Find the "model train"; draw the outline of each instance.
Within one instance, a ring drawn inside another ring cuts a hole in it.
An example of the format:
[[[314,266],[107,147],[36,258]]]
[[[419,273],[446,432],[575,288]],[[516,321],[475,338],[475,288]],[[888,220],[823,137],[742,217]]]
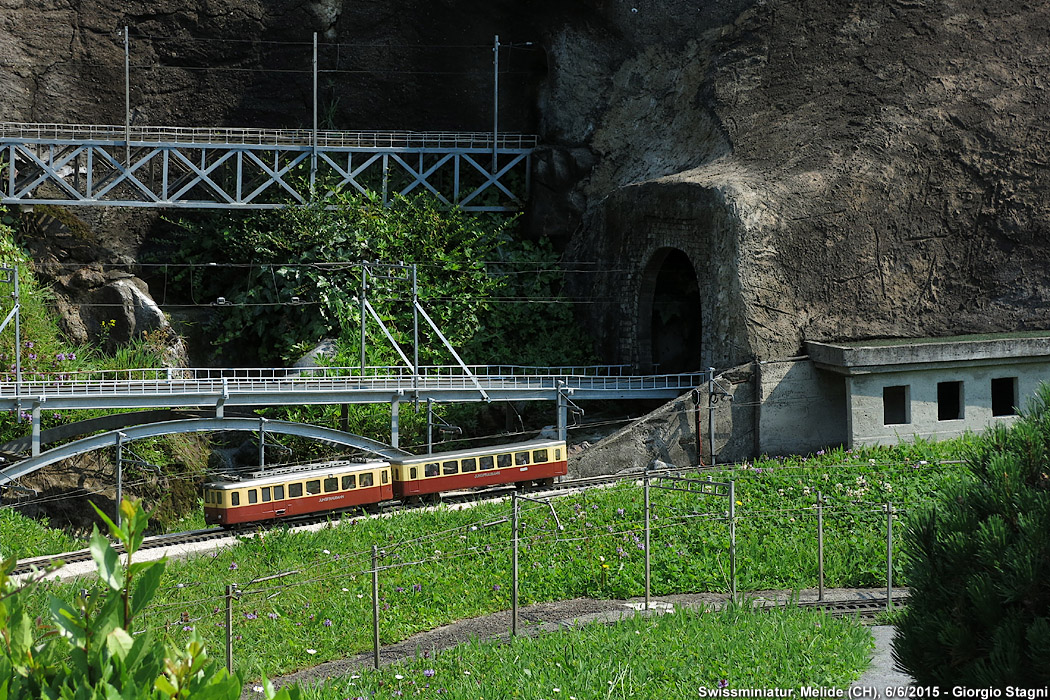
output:
[[[387,461],[358,461],[346,460],[294,467],[281,467],[252,473],[243,478],[210,482],[204,485],[205,522],[225,527],[332,512],[373,505],[384,501],[434,497],[445,491],[500,484],[523,484],[552,485],[555,478],[567,473],[566,442],[558,440],[535,440],[526,442],[416,456],[407,456]]]

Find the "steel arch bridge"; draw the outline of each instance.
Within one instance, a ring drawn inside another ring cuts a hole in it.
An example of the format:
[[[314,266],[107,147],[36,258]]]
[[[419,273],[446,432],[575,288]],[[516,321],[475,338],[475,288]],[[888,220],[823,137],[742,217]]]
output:
[[[23,460],[0,472],[0,487],[32,472],[65,459],[116,445],[118,440],[134,440],[173,434],[223,431],[266,432],[303,437],[354,448],[388,459],[409,454],[405,451],[377,441],[342,431],[310,424],[254,418],[230,417],[226,418],[202,418],[167,421],[130,426],[73,441]]]

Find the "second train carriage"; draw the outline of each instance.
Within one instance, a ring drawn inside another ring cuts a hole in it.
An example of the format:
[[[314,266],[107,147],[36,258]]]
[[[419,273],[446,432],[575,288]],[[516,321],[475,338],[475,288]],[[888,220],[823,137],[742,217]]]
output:
[[[566,443],[560,440],[536,440],[527,442],[398,458],[392,460],[394,497],[399,499],[475,487],[507,483],[535,482],[539,485],[552,485],[555,477],[567,474]]]
[[[205,523],[229,527],[245,523],[294,517],[373,504],[394,498],[390,463],[377,461],[364,463],[346,460],[310,466],[306,465],[289,469],[280,468],[254,473],[252,477],[238,480],[209,482],[204,487],[204,499]]]

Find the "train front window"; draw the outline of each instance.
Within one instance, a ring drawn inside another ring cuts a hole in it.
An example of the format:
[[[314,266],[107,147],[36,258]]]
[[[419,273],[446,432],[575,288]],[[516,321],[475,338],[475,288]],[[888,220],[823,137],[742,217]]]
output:
[[[410,479],[414,479],[413,480],[418,478],[418,472],[416,467],[411,467],[410,472]]]
[[[295,483],[289,484],[289,496],[294,498],[303,496],[303,486],[301,482],[299,483]]]
[[[273,488],[273,492],[274,500],[282,500],[285,498],[284,491],[285,490],[283,485],[279,485],[274,487]]]
[[[271,491],[270,487],[261,488],[262,495],[262,499],[263,503],[271,501]]]
[[[311,495],[315,495],[320,493],[320,480],[311,480],[306,482],[306,489],[307,493]]]
[[[439,463],[436,462],[432,463],[426,463],[424,466],[424,472],[426,477],[437,476],[439,472]]]
[[[324,492],[327,493],[338,491],[339,489],[338,479],[334,477],[331,477],[324,479]]]
[[[356,488],[356,475],[344,475],[342,478],[342,490],[348,490]]]
[[[381,484],[385,484],[389,483],[389,472],[385,470],[384,469],[381,473]]]
[[[528,465],[530,456],[528,451],[524,452],[519,452],[514,454],[515,460],[515,464],[520,466],[523,465]]]
[[[545,449],[541,450],[535,450],[533,453],[533,463],[542,463],[548,461],[548,451]]]
[[[240,506],[240,492],[232,492],[231,497],[231,506]]]
[[[216,503],[219,505],[223,505],[223,495],[221,491],[217,491],[216,494],[217,498]]]
[[[248,489],[248,504],[256,504],[258,501],[258,494],[256,489]]]
[[[461,460],[461,468],[463,472],[471,472],[476,471],[476,458],[469,458]]]
[[[360,487],[366,487],[373,486],[374,482],[374,475],[371,473],[365,473],[360,475]]]
[[[453,475],[458,473],[458,462],[454,460],[443,462],[443,474],[448,475]]]
[[[494,468],[494,460],[492,456],[484,456],[480,458],[480,468],[483,470],[489,470]]]
[[[512,458],[511,454],[501,454],[497,456],[497,464],[499,468],[504,468],[512,466]]]
[[[561,460],[561,450],[559,449],[555,449],[555,460]]]

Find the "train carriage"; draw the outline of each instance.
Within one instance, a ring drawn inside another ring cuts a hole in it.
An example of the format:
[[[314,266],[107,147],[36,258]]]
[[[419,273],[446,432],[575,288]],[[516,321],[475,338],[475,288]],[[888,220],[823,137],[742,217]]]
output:
[[[394,498],[390,463],[377,461],[365,463],[343,460],[319,465],[307,465],[291,468],[278,468],[254,473],[243,479],[206,483],[204,488],[205,523],[229,527],[251,522],[288,518],[373,504]]]
[[[392,459],[394,497],[400,499],[434,494],[439,492],[506,483],[535,483],[539,485],[553,485],[555,477],[567,474],[566,447],[564,440],[536,440],[527,442]]]

